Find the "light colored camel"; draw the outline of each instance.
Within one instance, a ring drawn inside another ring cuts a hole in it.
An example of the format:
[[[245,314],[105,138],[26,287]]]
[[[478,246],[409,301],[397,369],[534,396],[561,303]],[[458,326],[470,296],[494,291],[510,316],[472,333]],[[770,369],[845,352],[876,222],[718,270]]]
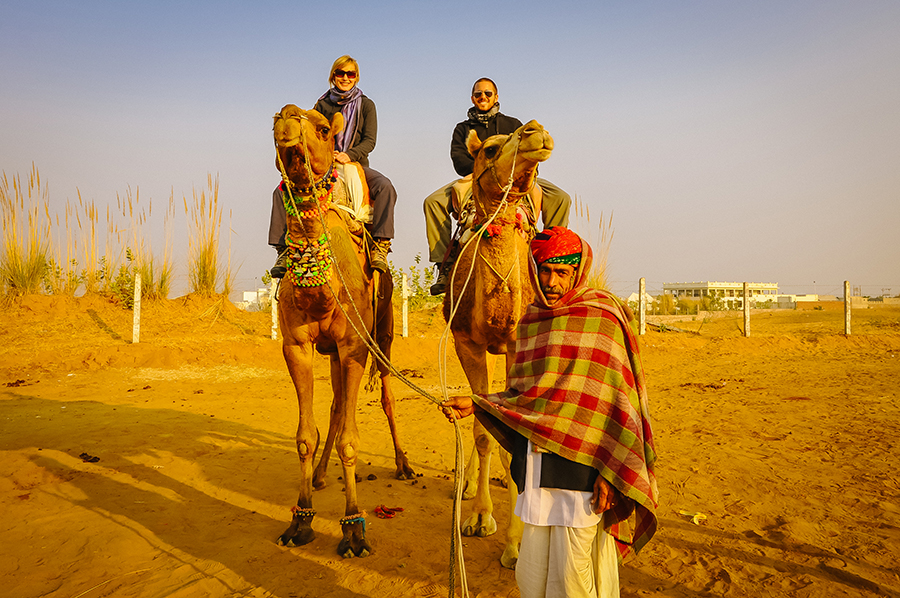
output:
[[[359,433],[355,419],[359,389],[369,350],[358,333],[372,332],[382,352],[389,358],[393,335],[392,280],[390,276],[373,276],[361,241],[350,229],[361,230],[361,225],[350,220],[342,210],[330,209],[336,184],[332,160],[335,134],[343,128],[343,116],[337,112],[330,122],[317,111],[305,111],[288,104],[274,118],[274,137],[277,150],[276,165],[287,178],[288,245],[292,250],[289,268],[278,293],[280,326],[283,336],[283,354],[298,397],[299,423],[296,438],[301,477],[300,491],[290,526],[278,539],[279,545],[300,546],[314,540],[312,489],[322,487],[331,446],[335,441],[343,469],[346,503],[338,552],[345,557],[368,555],[372,549],[365,536],[365,520],[357,501],[356,464],[359,451]],[[320,437],[313,418],[313,350],[330,356],[333,399],[328,437],[318,467],[312,468]],[[414,476],[397,438],[389,371],[379,363],[382,385],[381,400],[394,440],[397,477],[407,478]],[[330,251],[340,271],[332,266]]]
[[[453,307],[458,303],[458,310],[450,322],[457,354],[474,394],[490,393],[496,355],[506,355],[507,369],[512,362],[517,324],[534,295],[528,274],[529,246],[528,226],[517,212],[517,205],[534,185],[538,164],[550,156],[553,145],[552,137],[534,119],[508,136],[492,136],[482,143],[473,130],[467,140],[467,147],[475,159],[472,190],[476,213],[475,222],[484,225],[496,213],[489,226],[481,232],[482,239],[467,244],[458,258],[444,302],[444,316],[449,320]],[[488,536],[497,531],[489,489],[490,456],[497,443],[476,419],[474,426],[475,451],[466,470],[465,497],[474,498],[472,515],[463,523],[463,535]],[[504,567],[513,568],[517,560],[523,525],[510,509],[510,523],[507,533],[507,544],[500,560]],[[517,496],[515,486],[506,476],[512,504]],[[462,292],[471,268],[471,281]],[[507,454],[503,452],[505,467],[508,472]],[[510,191],[503,201],[507,186]]]

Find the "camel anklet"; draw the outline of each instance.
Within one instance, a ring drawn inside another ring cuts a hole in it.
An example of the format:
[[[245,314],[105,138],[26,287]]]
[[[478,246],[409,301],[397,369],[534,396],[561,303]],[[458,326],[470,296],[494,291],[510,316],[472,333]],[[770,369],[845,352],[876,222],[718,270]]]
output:
[[[340,526],[356,523],[362,523],[364,534],[366,529],[366,525],[365,516],[367,512],[363,511],[356,514],[343,517],[339,520]]]
[[[316,511],[310,507],[311,508],[303,508],[296,505],[291,508],[291,512],[293,517],[312,517],[316,515]]]

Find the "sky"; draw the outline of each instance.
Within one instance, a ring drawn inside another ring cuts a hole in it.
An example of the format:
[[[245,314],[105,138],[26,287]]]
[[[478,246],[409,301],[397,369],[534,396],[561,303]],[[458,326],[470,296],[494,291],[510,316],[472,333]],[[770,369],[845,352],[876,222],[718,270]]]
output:
[[[237,270],[236,292],[256,289],[276,254],[266,243],[272,189],[278,182],[271,131],[273,114],[290,102],[309,109],[327,89],[330,65],[346,53],[360,61],[360,87],[378,106],[378,139],[370,164],[391,179],[399,194],[392,262],[403,269],[428,259],[422,200],[455,177],[448,154],[452,128],[466,116],[472,82],[485,75],[498,83],[501,111],[525,122],[535,118],[554,136],[555,150],[539,173],[579,199],[569,226],[597,244],[601,219],[612,216],[607,278],[612,291],[627,297],[644,277],[651,293],[667,282],[716,281],[778,282],[781,292],[842,295],[845,279],[865,295],[900,294],[900,4],[893,0],[585,1],[459,3],[415,1],[344,2],[330,6],[321,2],[55,2],[31,0],[4,2],[0,11],[0,171],[26,179],[34,164],[49,192],[51,213],[81,199],[117,209],[117,198],[137,191],[141,205],[151,206],[147,232],[154,254],[162,255],[164,214],[171,196],[178,203],[173,227],[174,297],[187,292],[187,217],[182,203],[206,188],[208,176],[218,177],[223,220],[222,243]]]

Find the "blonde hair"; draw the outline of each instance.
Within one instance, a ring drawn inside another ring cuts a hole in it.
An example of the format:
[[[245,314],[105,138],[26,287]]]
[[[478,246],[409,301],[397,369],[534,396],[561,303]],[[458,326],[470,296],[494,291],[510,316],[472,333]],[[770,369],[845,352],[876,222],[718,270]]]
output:
[[[357,75],[356,81],[358,82],[360,75],[358,62],[355,59],[348,55],[343,55],[335,60],[331,68],[329,75],[329,84],[334,87],[334,72],[346,64],[353,64],[356,69]]]

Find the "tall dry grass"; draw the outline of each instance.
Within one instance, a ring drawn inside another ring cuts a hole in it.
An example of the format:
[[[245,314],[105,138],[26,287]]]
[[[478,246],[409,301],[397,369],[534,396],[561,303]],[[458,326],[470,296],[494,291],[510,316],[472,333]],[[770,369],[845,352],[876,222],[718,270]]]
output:
[[[3,253],[0,259],[0,287],[5,297],[39,293],[49,263],[51,242],[48,192],[46,186],[42,186],[38,169],[33,165],[25,187],[17,174],[12,179],[12,191],[5,171],[0,180],[0,206],[2,225]]]
[[[174,193],[170,198],[165,217],[166,237],[161,260],[154,256],[145,230],[152,213],[152,203],[141,201],[139,189],[128,189],[124,196],[117,194],[118,212],[107,205],[105,231],[101,225],[101,214],[94,201],[84,201],[79,190],[77,203],[66,202],[61,211],[51,217],[47,187],[43,185],[37,168],[33,166],[25,186],[18,175],[9,179],[4,172],[0,181],[0,205],[2,209],[3,253],[0,259],[0,296],[10,297],[43,292],[48,294],[74,296],[82,287],[86,294],[98,294],[118,298],[129,306],[133,298],[134,276],[142,276],[142,296],[151,299],[162,299],[168,296],[172,283],[174,268],[172,257],[172,229],[175,212]]]
[[[80,190],[77,190],[78,202],[75,211],[75,217],[78,228],[82,233],[80,255],[82,259],[81,280],[86,294],[94,294],[99,292],[101,283],[105,280],[105,274],[102,269],[101,258],[98,250],[97,229],[99,222],[99,216],[96,206],[93,201],[85,202],[81,196]]]
[[[189,287],[191,291],[205,297],[210,297],[216,294],[218,282],[223,281],[225,295],[232,290],[235,275],[231,272],[230,249],[227,263],[224,271],[220,273],[219,252],[219,238],[222,219],[222,210],[219,205],[219,186],[218,177],[214,179],[210,173],[207,183],[207,189],[198,193],[195,188],[192,193],[192,202],[189,206],[186,196],[183,198],[188,224],[188,261]]]
[[[588,286],[607,290],[608,279],[607,275],[609,254],[614,232],[612,225],[612,211],[605,220],[602,210],[599,216],[599,221],[595,229],[592,222],[589,206],[575,194],[570,214],[570,228],[590,244],[593,251],[593,262],[591,271],[587,276],[586,282]]]
[[[117,196],[118,204],[123,215],[129,222],[128,230],[127,255],[131,270],[130,275],[131,285],[135,277],[140,276],[142,285],[142,298],[153,299],[167,299],[171,285],[173,270],[173,264],[171,256],[171,222],[174,217],[174,194],[170,195],[169,203],[164,219],[166,229],[165,244],[161,260],[157,260],[152,250],[152,244],[146,233],[146,226],[152,215],[152,202],[141,204],[139,187],[132,191],[129,186],[124,197]]]

